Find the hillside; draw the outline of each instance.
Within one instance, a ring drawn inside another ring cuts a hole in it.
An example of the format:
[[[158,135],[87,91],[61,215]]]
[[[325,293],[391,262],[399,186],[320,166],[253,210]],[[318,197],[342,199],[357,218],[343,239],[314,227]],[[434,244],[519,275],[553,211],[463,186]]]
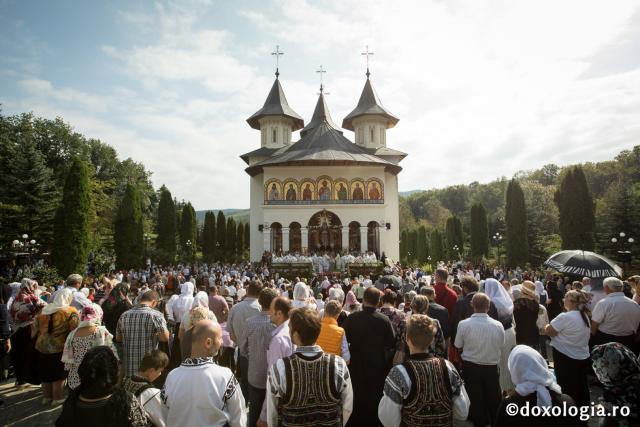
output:
[[[249,209],[222,209],[223,212],[226,218],[232,217],[237,223],[247,223],[249,220]],[[206,210],[196,211],[196,218],[199,225],[203,225]],[[213,210],[214,213],[217,214],[219,210]]]

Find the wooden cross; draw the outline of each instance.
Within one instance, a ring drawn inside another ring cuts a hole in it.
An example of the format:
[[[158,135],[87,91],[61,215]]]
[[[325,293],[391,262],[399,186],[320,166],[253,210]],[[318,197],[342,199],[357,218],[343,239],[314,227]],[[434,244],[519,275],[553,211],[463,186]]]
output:
[[[367,68],[367,69],[366,75],[368,79],[370,75],[369,66],[369,57],[372,55],[374,55],[374,52],[369,52],[368,45],[366,45],[366,51],[361,53],[361,55],[366,56]]]
[[[285,53],[279,50],[279,45],[277,45],[275,51],[270,54],[276,57],[276,77],[280,76],[279,75],[279,57]]]

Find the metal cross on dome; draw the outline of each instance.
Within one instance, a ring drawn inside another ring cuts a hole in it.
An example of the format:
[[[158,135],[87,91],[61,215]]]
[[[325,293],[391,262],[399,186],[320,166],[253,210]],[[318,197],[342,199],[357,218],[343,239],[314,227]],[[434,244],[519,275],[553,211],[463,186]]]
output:
[[[366,46],[366,51],[361,53],[361,55],[366,56],[367,69],[366,74],[366,75],[368,79],[370,75],[369,66],[369,57],[375,54],[373,53],[375,52],[369,52],[369,49],[367,44]]]
[[[279,45],[276,45],[276,47],[275,51],[270,54],[276,57],[276,74],[275,72],[276,77],[279,77],[279,57],[285,53],[279,50]]]
[[[318,94],[322,94],[324,89],[323,84],[323,74],[326,73],[326,70],[324,70],[322,65],[320,65],[318,70],[315,72],[320,74],[320,93]],[[326,95],[330,94],[327,92],[328,93],[323,93]]]

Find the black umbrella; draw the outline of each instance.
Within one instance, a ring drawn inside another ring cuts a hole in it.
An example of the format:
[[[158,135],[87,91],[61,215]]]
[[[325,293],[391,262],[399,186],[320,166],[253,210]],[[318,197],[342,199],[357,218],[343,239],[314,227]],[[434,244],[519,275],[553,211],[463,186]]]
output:
[[[565,250],[554,254],[545,261],[544,265],[565,274],[591,278],[598,282],[607,277],[622,277],[623,272],[621,268],[609,259],[601,255],[592,252],[579,250]]]

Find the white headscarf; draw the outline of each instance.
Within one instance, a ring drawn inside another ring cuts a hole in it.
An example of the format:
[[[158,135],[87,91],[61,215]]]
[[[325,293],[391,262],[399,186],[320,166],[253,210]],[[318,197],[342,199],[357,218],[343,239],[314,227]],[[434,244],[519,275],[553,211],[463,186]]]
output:
[[[345,295],[343,290],[342,289],[337,287],[334,287],[329,289],[328,298],[326,299],[331,300],[333,300],[337,301],[341,304],[344,304],[345,299]]]
[[[199,291],[194,298],[191,308],[193,309],[200,306],[202,307],[209,308],[209,302],[208,295],[203,291]]]
[[[511,297],[505,288],[495,279],[490,278],[485,281],[484,292],[489,297],[496,307],[499,318],[512,316],[514,306]]]
[[[46,315],[50,315],[56,312],[69,306],[73,300],[73,291],[69,288],[63,288],[57,292],[56,296],[53,302],[47,305],[42,309],[42,313]]]
[[[181,285],[181,293],[177,300],[172,303],[172,310],[174,314],[174,318],[176,322],[180,321],[185,313],[191,309],[194,299],[193,294],[194,286],[192,282],[186,282]]]
[[[535,282],[535,286],[536,290],[535,291],[537,296],[546,295],[547,295],[547,293],[542,282],[541,281],[537,281]]]
[[[175,301],[179,298],[178,295],[175,295],[175,294],[170,297],[165,306],[165,310],[169,319],[170,320],[174,320],[173,317],[173,308],[172,306]]]
[[[297,282],[294,288],[293,296],[294,300],[306,301],[309,298],[310,294],[309,290],[306,284],[302,282]]]
[[[10,308],[20,289],[21,285],[21,283],[17,282],[13,282],[8,285],[11,287],[11,294],[9,298],[6,303],[6,307],[9,309]]]
[[[517,345],[511,352],[508,361],[508,368],[517,393],[523,396],[527,396],[535,391],[537,395],[537,406],[544,407],[548,407],[552,405],[551,396],[547,388],[561,394],[561,388],[555,381],[554,376],[548,368],[545,359],[536,351],[530,347],[525,345]]]

